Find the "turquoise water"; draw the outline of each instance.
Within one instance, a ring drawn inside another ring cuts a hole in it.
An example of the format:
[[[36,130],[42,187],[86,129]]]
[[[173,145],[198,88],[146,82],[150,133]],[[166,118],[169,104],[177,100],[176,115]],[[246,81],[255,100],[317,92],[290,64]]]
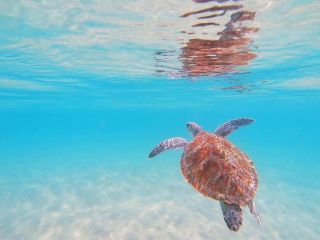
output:
[[[144,1],[0,1],[0,232],[0,240],[47,239],[277,239],[319,239],[320,167],[319,146],[320,126],[320,49],[320,4],[316,1],[193,1],[171,0],[148,3]],[[151,160],[147,159],[150,150],[163,139],[178,136],[191,140],[192,136],[186,129],[186,122],[194,121],[210,132],[224,122],[237,117],[252,117],[255,122],[232,133],[228,139],[250,156],[256,167],[260,182],[255,201],[264,225],[262,230],[246,208],[243,225],[237,233],[229,231],[224,222],[218,202],[202,196],[186,183],[180,171],[181,150],[166,152]]]

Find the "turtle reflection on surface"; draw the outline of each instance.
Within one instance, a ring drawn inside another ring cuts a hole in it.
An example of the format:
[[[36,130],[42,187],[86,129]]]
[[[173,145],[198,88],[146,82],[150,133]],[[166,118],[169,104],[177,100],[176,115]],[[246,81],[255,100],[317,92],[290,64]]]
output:
[[[213,19],[224,15],[229,11],[238,11],[231,14],[230,19],[225,25],[225,28],[216,34],[220,37],[215,40],[210,39],[194,38],[188,40],[185,47],[181,48],[182,52],[180,58],[183,64],[183,71],[187,76],[208,75],[236,72],[238,66],[248,65],[257,55],[251,51],[249,47],[252,41],[247,35],[258,31],[257,28],[245,26],[243,22],[247,21],[252,22],[255,17],[255,12],[244,10],[242,5],[226,5],[224,6],[216,6],[198,11],[190,12],[182,15],[182,17],[186,17],[196,15],[198,19]],[[192,25],[195,27],[213,25],[213,22],[203,22]],[[205,13],[207,15],[201,16],[197,15]]]
[[[186,24],[184,29],[181,30],[182,37],[180,41],[181,46],[179,55],[175,55],[176,51],[156,51],[156,58],[158,68],[156,72],[161,73],[167,72],[169,75],[184,76],[212,76],[239,72],[239,66],[244,66],[249,64],[256,56],[250,46],[252,42],[251,35],[257,32],[258,28],[252,26],[256,15],[254,11],[250,10],[246,10],[241,1],[221,0],[194,0],[195,6],[204,4],[206,7],[199,10],[191,11],[181,14],[181,19],[191,19],[191,23]],[[177,57],[183,65],[179,68],[171,68],[172,57]]]

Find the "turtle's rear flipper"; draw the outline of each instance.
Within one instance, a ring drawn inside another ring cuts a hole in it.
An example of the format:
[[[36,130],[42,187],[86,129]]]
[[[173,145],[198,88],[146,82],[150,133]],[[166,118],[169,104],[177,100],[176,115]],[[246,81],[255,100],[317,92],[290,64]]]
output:
[[[257,220],[261,227],[263,227],[263,225],[259,215],[256,209],[255,204],[252,199],[248,204],[248,208],[249,206],[250,211],[252,214],[256,219]]]
[[[151,158],[166,150],[171,150],[176,149],[183,148],[189,143],[184,139],[179,137],[175,137],[175,138],[168,139],[163,141],[157,145],[153,148],[149,155],[149,158]]]
[[[233,231],[238,231],[241,225],[242,225],[243,215],[242,209],[238,205],[234,204],[227,204],[226,202],[220,201],[220,204],[225,222],[229,229]]]

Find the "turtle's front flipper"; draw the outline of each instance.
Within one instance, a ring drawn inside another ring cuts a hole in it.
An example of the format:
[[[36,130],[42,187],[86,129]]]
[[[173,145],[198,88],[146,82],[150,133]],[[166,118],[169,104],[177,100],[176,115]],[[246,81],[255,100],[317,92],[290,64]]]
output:
[[[229,229],[233,231],[238,231],[240,227],[242,224],[243,214],[242,210],[239,205],[233,204],[227,204],[226,202],[220,201],[220,204],[225,222]]]
[[[262,228],[263,226],[263,225],[259,215],[256,209],[255,204],[252,199],[248,204],[248,206],[252,215],[254,216],[260,225]]]
[[[201,127],[196,123],[192,122],[188,122],[186,126],[187,126],[188,130],[192,133],[193,137],[194,137],[199,133],[203,131]]]
[[[175,137],[175,138],[168,139],[163,141],[157,145],[153,148],[149,155],[149,158],[151,158],[166,150],[171,150],[176,149],[183,148],[189,143],[184,139],[179,137]]]
[[[231,133],[235,130],[242,126],[248,125],[254,121],[253,119],[245,118],[239,118],[227,122],[219,126],[214,132],[216,134],[224,137]]]

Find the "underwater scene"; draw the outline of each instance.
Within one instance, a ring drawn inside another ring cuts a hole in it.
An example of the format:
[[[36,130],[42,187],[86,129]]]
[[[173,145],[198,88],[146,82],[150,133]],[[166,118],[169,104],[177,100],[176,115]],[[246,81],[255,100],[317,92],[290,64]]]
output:
[[[320,239],[320,46],[320,2],[316,0],[165,0],[161,1],[61,0],[0,0],[0,240],[145,240],[154,239],[167,240],[237,239],[241,240]]]

